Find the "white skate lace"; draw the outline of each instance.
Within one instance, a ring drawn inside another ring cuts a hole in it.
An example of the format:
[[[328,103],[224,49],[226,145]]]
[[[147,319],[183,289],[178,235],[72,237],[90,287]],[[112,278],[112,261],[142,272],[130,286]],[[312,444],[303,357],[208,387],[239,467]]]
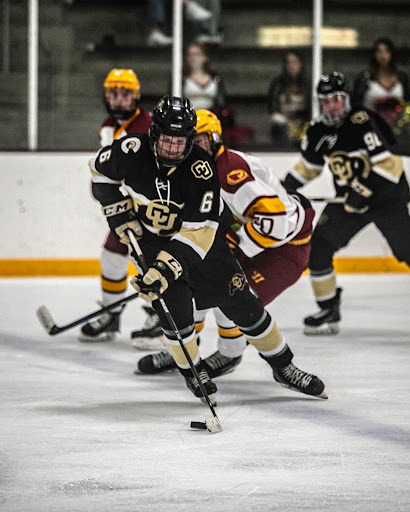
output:
[[[205,370],[201,370],[199,373],[199,376],[202,384],[205,384],[211,381],[206,371]],[[197,379],[194,377],[190,377],[190,379],[195,388],[199,387],[199,385]]]
[[[153,355],[153,363],[154,367],[159,368],[163,368],[161,367],[168,366],[172,361],[173,363],[173,358],[171,354],[170,355],[167,351],[163,351]]]
[[[313,377],[313,375],[307,373],[301,370],[300,370],[291,363],[286,367],[281,370],[282,376],[289,380],[291,384],[304,388],[306,388],[310,383]]]

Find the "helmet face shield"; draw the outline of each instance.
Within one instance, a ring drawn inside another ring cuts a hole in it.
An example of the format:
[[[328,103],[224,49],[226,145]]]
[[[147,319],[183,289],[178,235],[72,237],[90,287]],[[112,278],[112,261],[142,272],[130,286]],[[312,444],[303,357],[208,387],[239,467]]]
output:
[[[335,125],[343,121],[347,116],[351,109],[350,102],[350,96],[344,92],[340,92],[327,95],[319,95],[320,113],[322,122],[326,125],[331,126]]]
[[[196,122],[196,114],[191,104],[187,98],[183,98],[168,96],[164,96],[153,110],[151,126],[149,132],[149,136],[152,148],[159,164],[166,167],[172,167],[177,165],[187,158],[193,148]]]
[[[104,100],[106,108],[111,117],[120,120],[124,120],[128,119],[134,114],[140,99],[140,83],[135,73],[130,69],[113,69],[108,74],[104,82]]]
[[[178,162],[184,159],[185,150],[187,145],[187,137],[180,137],[167,135],[161,133],[158,138],[156,145],[156,151],[159,158],[173,166]]]

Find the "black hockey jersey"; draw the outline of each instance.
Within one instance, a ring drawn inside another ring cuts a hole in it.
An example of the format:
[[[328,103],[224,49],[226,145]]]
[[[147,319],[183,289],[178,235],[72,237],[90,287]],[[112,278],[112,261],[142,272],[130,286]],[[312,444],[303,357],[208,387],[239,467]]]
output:
[[[114,141],[112,145],[102,148],[91,163],[91,171],[94,176],[103,176],[110,179],[93,186],[96,197],[105,208],[105,214],[112,230],[118,225],[127,221],[115,214],[115,204],[124,209],[124,201],[132,202],[133,209],[144,230],[142,243],[151,254],[151,260],[159,250],[165,249],[186,267],[199,263],[206,255],[213,244],[220,221],[223,204],[220,198],[220,188],[217,170],[213,161],[205,151],[195,144],[190,154],[181,164],[168,170],[167,174],[160,173],[147,134],[131,134],[122,139]],[[230,223],[232,214],[228,213]],[[113,209],[107,205],[114,205]]]
[[[388,133],[383,127],[382,120],[374,113],[365,109],[356,109],[351,111],[349,115],[342,125],[337,127],[328,126],[321,122],[312,122],[301,144],[301,158],[287,176],[284,183],[287,188],[298,188],[319,175],[326,163],[332,173],[337,195],[344,196],[351,186],[362,186],[365,193],[368,197],[368,203],[369,207],[388,205],[392,201],[409,201],[409,187],[403,169],[403,163],[402,158],[393,154],[390,149]]]

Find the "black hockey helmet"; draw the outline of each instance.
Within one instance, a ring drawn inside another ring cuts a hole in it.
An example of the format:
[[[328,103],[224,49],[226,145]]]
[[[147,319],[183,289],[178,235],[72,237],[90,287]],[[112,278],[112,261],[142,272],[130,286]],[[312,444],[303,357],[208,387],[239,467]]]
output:
[[[346,118],[351,109],[350,100],[350,94],[347,82],[344,75],[341,73],[334,71],[334,72],[322,75],[316,89],[321,109],[321,120],[327,125],[334,125]],[[345,99],[345,107],[343,115],[339,116],[332,116],[323,113],[320,100],[333,95],[343,96]]]
[[[153,110],[151,125],[149,132],[149,137],[151,145],[157,160],[161,164],[166,167],[172,167],[180,163],[187,158],[191,151],[194,143],[195,130],[197,119],[196,113],[188,98],[165,95],[159,102]],[[186,137],[186,144],[182,155],[177,158],[168,158],[158,155],[157,146],[160,134],[177,137]]]

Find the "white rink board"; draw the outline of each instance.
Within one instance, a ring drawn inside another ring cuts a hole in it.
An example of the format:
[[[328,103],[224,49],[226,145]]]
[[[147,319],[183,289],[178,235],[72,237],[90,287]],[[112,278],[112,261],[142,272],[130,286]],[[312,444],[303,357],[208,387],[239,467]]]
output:
[[[2,220],[2,235],[0,239],[0,259],[27,258],[45,259],[60,258],[98,258],[103,240],[108,230],[98,202],[92,199],[90,193],[90,175],[87,162],[94,154],[86,152],[74,153],[34,153],[0,152],[1,189],[6,192],[0,205],[0,213]],[[368,226],[360,236],[353,240],[349,247],[339,253],[345,256],[390,256],[391,252],[385,241],[373,226]],[[279,177],[283,176],[298,159],[298,153],[261,153],[260,156]],[[332,196],[333,190],[330,172],[325,170],[319,178],[301,190],[308,196]],[[406,157],[406,174],[410,177],[410,159]],[[319,211],[324,205],[315,202],[314,207]]]

